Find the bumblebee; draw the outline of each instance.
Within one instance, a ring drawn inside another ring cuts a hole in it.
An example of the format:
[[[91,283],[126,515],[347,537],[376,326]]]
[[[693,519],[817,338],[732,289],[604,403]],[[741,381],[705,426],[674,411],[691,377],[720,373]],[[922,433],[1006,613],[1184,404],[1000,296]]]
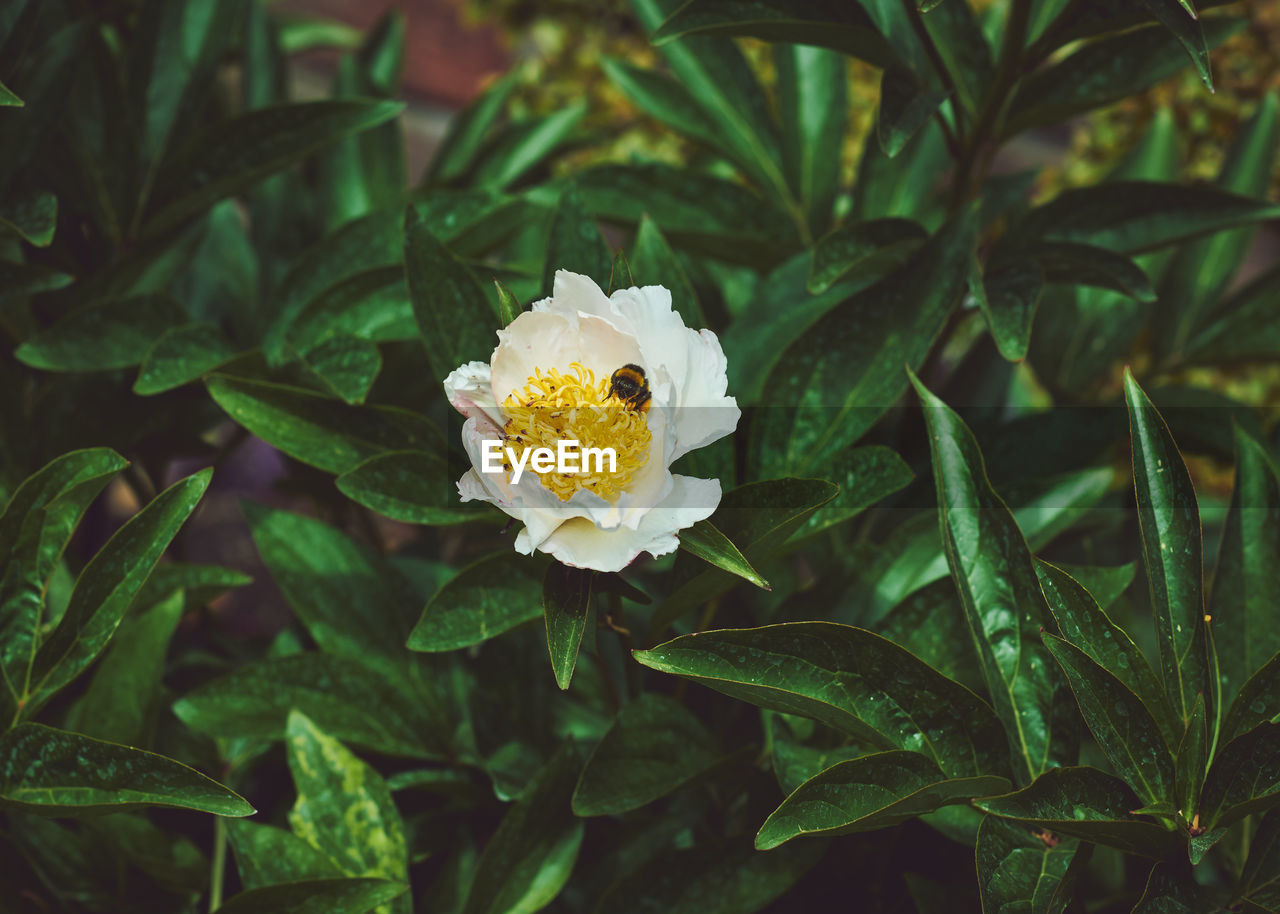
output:
[[[613,372],[610,379],[609,396],[622,402],[629,408],[642,413],[647,412],[650,406],[651,394],[643,367],[633,364],[627,364]]]

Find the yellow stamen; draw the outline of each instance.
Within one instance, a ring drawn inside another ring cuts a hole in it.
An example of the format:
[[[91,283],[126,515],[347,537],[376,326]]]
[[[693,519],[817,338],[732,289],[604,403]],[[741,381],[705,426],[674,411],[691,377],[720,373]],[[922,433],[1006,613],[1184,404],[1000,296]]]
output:
[[[511,392],[501,407],[508,418],[504,427],[505,447],[512,449],[519,460],[529,448],[549,448],[554,451],[561,440],[577,440],[579,448],[613,448],[617,458],[616,472],[610,473],[606,462],[602,472],[595,472],[595,462],[576,473],[537,472],[529,465],[526,471],[536,473],[545,487],[567,502],[576,491],[587,489],[614,503],[628,487],[635,473],[647,462],[651,436],[644,413],[628,408],[616,398],[609,397],[609,378],[597,381],[592,371],[576,361],[570,366],[574,374],[564,374],[553,368],[547,371],[537,368],[521,391]]]

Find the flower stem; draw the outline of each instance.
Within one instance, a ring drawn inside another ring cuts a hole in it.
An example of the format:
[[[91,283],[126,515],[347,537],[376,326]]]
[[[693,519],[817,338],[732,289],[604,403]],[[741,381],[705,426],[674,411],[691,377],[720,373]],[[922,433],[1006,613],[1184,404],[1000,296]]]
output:
[[[221,908],[226,857],[226,832],[225,819],[221,816],[215,814],[213,855],[211,871],[209,910],[210,914]]]

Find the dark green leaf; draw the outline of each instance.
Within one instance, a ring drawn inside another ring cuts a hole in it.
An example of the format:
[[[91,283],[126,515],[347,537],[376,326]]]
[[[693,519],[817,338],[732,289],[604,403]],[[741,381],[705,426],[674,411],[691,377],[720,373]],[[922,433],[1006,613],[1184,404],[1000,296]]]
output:
[[[976,260],[969,287],[986,317],[991,334],[1001,354],[1010,361],[1020,361],[1025,358],[1030,341],[1032,321],[1044,287],[1045,278],[1040,267],[1034,261],[1019,261],[1003,267],[989,267],[981,274]]]
[[[1184,722],[1189,719],[1197,695],[1206,688],[1200,516],[1195,492],[1185,465],[1162,417],[1130,374],[1126,370],[1125,391],[1130,417],[1135,484],[1144,555],[1156,623],[1163,676],[1170,700]]]
[[[608,246],[575,185],[571,183],[565,186],[552,221],[543,276],[543,291],[550,295],[555,273],[561,269],[587,276],[599,284],[605,284],[610,273],[612,260]]]
[[[906,68],[892,67],[884,70],[881,80],[879,106],[877,114],[877,138],[881,149],[891,158],[897,155],[906,143],[934,114],[948,96],[942,90],[931,90],[921,86],[912,72]]]
[[[1264,723],[1227,744],[1215,756],[1206,778],[1198,812],[1201,826],[1211,829],[1227,827],[1254,812],[1260,812],[1280,803],[1280,724]]]
[[[1000,728],[990,708],[974,694],[940,674],[888,640],[865,630],[826,622],[802,622],[739,630],[722,630],[685,636],[633,655],[641,663],[659,671],[681,675],[734,697],[769,709],[811,717],[877,747],[917,750],[936,763],[948,777],[1005,776],[1009,768],[1001,751]]]
[[[1248,856],[1236,890],[1235,899],[1246,899],[1270,911],[1280,910],[1280,810],[1272,810],[1266,814],[1253,837]]]
[[[1225,744],[1264,723],[1280,721],[1280,653],[1277,653],[1241,685],[1222,722],[1220,741]],[[1234,672],[1229,662],[1223,666],[1222,673],[1225,679]]]
[[[178,320],[178,308],[172,299],[162,294],[99,301],[71,313],[53,325],[38,332],[17,348],[15,355],[26,364],[49,371],[96,371],[129,367],[142,361],[155,341]]]
[[[912,376],[923,406],[929,430],[943,544],[997,714],[1004,724],[1018,780],[1032,780],[1047,768],[1070,756],[1072,739],[1060,716],[1062,688],[1038,635],[1049,614],[1036,577],[1029,548],[1011,512],[989,483],[976,439],[959,417]]]
[[[288,341],[300,354],[307,355],[314,349],[335,337],[354,337],[378,342],[416,339],[419,333],[405,281],[404,268],[399,264],[368,269],[338,282],[307,303],[288,329]]]
[[[349,498],[388,517],[408,523],[446,525],[474,520],[483,515],[487,508],[461,504],[448,463],[434,452],[418,450],[414,451],[391,451],[372,457],[348,470],[337,478],[336,485]]]
[[[260,824],[244,819],[237,819],[227,822],[227,831],[242,883],[247,891],[270,885],[319,879],[337,879],[343,874],[336,864],[322,852],[291,832],[270,825]]]
[[[1207,325],[1186,347],[1186,360],[1193,363],[1232,364],[1244,361],[1273,360],[1280,351],[1280,325],[1271,319],[1275,298],[1280,287],[1280,267],[1267,271],[1233,295],[1216,310]]]
[[[1147,660],[1125,631],[1108,618],[1091,594],[1064,570],[1037,559],[1036,570],[1048,605],[1065,639],[1114,676],[1138,698],[1157,723],[1168,746],[1176,747],[1184,728],[1170,704],[1163,687]]]
[[[477,644],[542,615],[541,591],[544,574],[544,563],[508,550],[485,558],[465,568],[452,578],[429,600],[408,640],[410,650],[435,652],[452,650]]]
[[[830,50],[801,44],[774,44],[774,59],[777,70],[777,92],[781,131],[783,165],[795,196],[805,210],[805,220],[812,234],[823,232],[831,223],[833,206],[840,179],[840,161],[845,138],[847,115],[847,65],[843,56]]]
[[[906,219],[886,218],[845,224],[820,239],[813,248],[808,285],[810,293],[823,293],[839,280],[852,280],[882,275],[902,265],[928,235],[919,224]]]
[[[906,649],[940,672],[975,691],[980,691],[985,687],[979,659],[974,648],[963,608],[954,584],[948,576],[915,591],[903,600],[877,624],[878,632]]]
[[[542,601],[551,664],[558,685],[563,690],[569,687],[588,620],[594,571],[552,563],[547,569],[543,584]]]
[[[530,118],[510,125],[485,146],[486,152],[476,167],[472,180],[475,186],[490,190],[504,190],[540,163],[558,147],[568,140],[586,112],[586,103],[578,102],[566,106],[546,116]]]
[[[645,215],[640,220],[632,243],[630,262],[633,277],[640,286],[657,284],[668,288],[672,295],[673,309],[680,314],[686,326],[693,328],[700,328],[706,325],[695,290],[684,268],[654,220]]]
[[[772,589],[767,581],[756,571],[733,543],[718,529],[708,521],[701,521],[680,532],[680,547],[713,565],[738,576],[766,590]]]
[[[695,716],[670,697],[647,692],[625,705],[588,760],[573,795],[573,810],[579,817],[617,814],[636,809],[672,792],[710,769],[719,759],[714,741]]]
[[[441,726],[402,685],[376,671],[348,659],[315,652],[306,652],[245,665],[187,694],[174,705],[174,713],[192,729],[222,739],[278,740],[284,738],[290,710],[300,711],[335,738],[387,754],[416,757],[435,757],[445,754],[447,733],[440,732]]]
[[[0,737],[0,805],[46,815],[75,815],[98,810],[117,810],[149,805],[172,806],[228,816],[251,816],[255,810],[240,796],[196,771],[176,761],[151,753],[28,722],[19,724]]]
[[[500,323],[504,327],[513,321],[522,313],[524,309],[520,302],[500,280],[496,279],[494,281],[498,294],[498,306]]]
[[[994,77],[990,46],[987,42],[973,9],[968,3],[954,2],[939,6],[928,15],[923,16],[923,23],[955,89],[959,103],[971,114],[978,112],[986,97],[987,90]]]
[[[67,607],[58,624],[36,654],[31,669],[29,714],[84,670],[104,648],[154,566],[200,500],[208,486],[213,470],[205,469],[170,486],[119,529],[85,567],[78,578]]]
[[[235,349],[214,325],[206,323],[191,323],[166,330],[147,351],[133,387],[135,393],[145,396],[164,392],[191,382],[231,360],[237,355]]]
[[[202,606],[231,589],[245,586],[254,581],[252,577],[240,571],[220,566],[167,561],[157,566],[135,598],[134,607],[152,607],[180,590],[184,592],[186,607]]]
[[[1140,807],[1140,800],[1124,782],[1095,768],[1081,766],[1049,769],[1029,786],[1008,795],[974,800],[974,805],[992,815],[1033,824],[1055,834],[1072,836],[1147,856],[1160,857],[1182,846],[1180,838],[1148,817],[1131,814]]]
[[[794,537],[809,536],[857,516],[868,507],[902,489],[912,482],[914,475],[908,466],[897,453],[885,447],[874,445],[848,450],[837,459],[827,476],[840,487],[838,494],[809,518]]]
[[[662,45],[684,35],[715,35],[752,37],[766,40],[827,47],[880,66],[886,66],[895,59],[893,50],[877,31],[875,25],[860,6],[833,0],[799,3],[782,0],[700,0],[681,5],[653,33],[653,43]]]
[[[412,299],[414,314],[435,375],[442,378],[458,366],[475,359],[487,359],[496,345],[496,314],[483,289],[468,267],[457,257],[443,246],[429,228],[419,208],[415,206],[405,213],[404,254],[405,276]]]
[[[1204,892],[1197,883],[1186,861],[1170,859],[1159,862],[1152,869],[1143,894],[1130,914],[1193,914],[1218,908],[1204,897]]]
[[[0,107],[22,107],[24,104],[23,100],[6,87],[3,83],[0,83]]]
[[[218,374],[213,374],[205,382],[211,397],[238,423],[290,456],[331,473],[343,474],[370,458],[389,451],[406,450],[431,450],[439,445],[440,435],[428,419],[407,410],[386,406],[356,407],[302,388]]]
[[[248,188],[266,176],[350,134],[366,130],[397,116],[404,106],[401,102],[347,99],[298,103],[247,111],[217,125],[215,136],[194,136],[166,166],[157,182],[153,212],[145,227],[150,237],[160,236],[220,200]]]
[[[1188,0],[1141,0],[1142,4],[1174,37],[1183,48],[1192,62],[1206,87],[1212,92],[1213,86],[1210,70],[1209,53],[1202,24],[1188,4]]]
[[[38,247],[47,247],[53,240],[57,216],[57,199],[52,193],[36,190],[0,203],[0,233],[15,235]]]
[[[463,914],[508,914],[537,911],[555,898],[568,880],[577,856],[583,835],[583,823],[573,816],[570,804],[580,761],[571,741],[563,746],[519,800],[508,811],[479,859]]]
[[[347,750],[342,744],[316,727],[309,719],[296,710],[288,715],[286,751],[298,795],[288,817],[294,833],[327,855],[347,876],[376,878],[407,882],[408,853],[402,824],[386,783],[376,771]],[[408,904],[395,910],[409,911]]]
[[[1038,262],[1047,282],[1090,286],[1096,288],[1113,290],[1145,302],[1155,300],[1156,296],[1146,272],[1130,258],[1096,246],[1068,243],[1046,243],[1037,246],[1030,252]]]
[[[266,886],[240,893],[227,901],[218,911],[227,914],[364,914],[380,905],[404,895],[408,886],[402,882],[374,879],[339,878],[302,881]]]
[[[803,783],[768,817],[756,836],[756,848],[768,850],[796,837],[807,835],[839,835],[886,828],[946,805],[965,802],[971,798],[1008,790],[1011,783],[1005,778],[986,775],[948,779],[928,757],[914,751],[896,750],[840,762]]]
[[[1208,762],[1209,736],[1204,695],[1198,695],[1192,713],[1176,749],[1176,767],[1175,794],[1176,808],[1183,810],[1192,810],[1198,800]]]
[[[518,72],[513,70],[493,84],[470,104],[451,118],[448,130],[437,148],[427,172],[427,180],[431,182],[448,182],[466,172],[473,164],[484,146],[486,138],[496,123],[511,93],[517,85]]]
[[[356,405],[363,403],[382,365],[381,353],[375,343],[355,337],[340,336],[327,339],[308,351],[306,361],[309,369],[316,374],[328,389],[349,404]]]
[[[1080,849],[1078,839],[1061,840],[1044,832],[1034,834],[1023,825],[993,816],[984,817],[978,832],[976,848],[978,879],[984,912],[1024,911],[1028,914],[1061,914],[1072,900],[1074,879],[1071,870]]]

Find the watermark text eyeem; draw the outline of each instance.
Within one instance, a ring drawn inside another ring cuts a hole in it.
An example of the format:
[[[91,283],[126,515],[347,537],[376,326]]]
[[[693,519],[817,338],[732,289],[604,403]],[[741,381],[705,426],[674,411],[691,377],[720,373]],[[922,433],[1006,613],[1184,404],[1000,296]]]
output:
[[[539,474],[554,472],[560,474],[593,473],[617,473],[617,453],[614,447],[580,447],[579,442],[573,439],[560,439],[555,449],[548,447],[524,448],[519,454],[501,439],[486,439],[481,442],[482,448],[482,473],[503,473],[509,463],[512,470],[511,484],[518,484],[526,467]]]

